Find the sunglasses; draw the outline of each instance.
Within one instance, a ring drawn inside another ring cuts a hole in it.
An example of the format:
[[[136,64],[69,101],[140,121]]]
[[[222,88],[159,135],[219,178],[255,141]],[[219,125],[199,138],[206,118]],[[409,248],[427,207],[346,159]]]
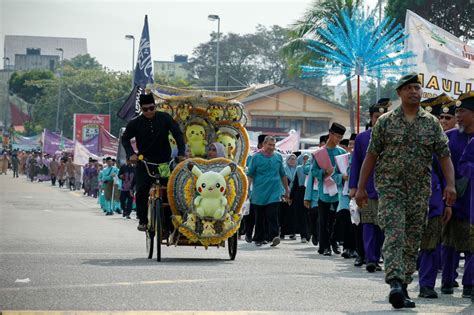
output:
[[[141,107],[142,112],[154,111],[155,110],[155,106],[150,106],[146,107]]]
[[[448,120],[450,120],[454,117],[447,115],[440,115],[439,118],[439,120],[443,119]]]

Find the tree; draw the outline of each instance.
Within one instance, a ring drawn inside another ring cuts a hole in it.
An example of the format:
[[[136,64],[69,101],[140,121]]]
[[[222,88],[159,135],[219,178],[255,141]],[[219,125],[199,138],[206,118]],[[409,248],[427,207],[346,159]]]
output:
[[[469,40],[474,39],[474,2],[466,0],[454,0],[450,1],[442,0],[389,0],[385,9],[385,14],[396,19],[398,23],[405,25],[406,10],[409,9],[432,23],[458,37]]]
[[[49,70],[36,69],[26,72],[15,72],[11,75],[9,83],[10,89],[11,91],[29,103],[34,103],[42,96],[44,92],[44,88],[43,84],[38,83],[47,80],[54,80],[54,74]]]
[[[376,96],[377,92],[377,88],[375,82],[370,82],[367,86],[368,90],[363,94],[361,96],[361,112],[364,113],[368,112],[369,107],[374,104],[378,101]],[[381,85],[381,98],[388,98],[393,101],[397,100],[398,96],[395,89],[396,82],[388,81],[385,85]]]
[[[103,68],[103,66],[93,57],[88,54],[82,54],[84,55],[79,55],[69,60],[64,60],[63,62],[63,66],[66,67],[70,67],[74,69],[85,69],[92,70],[94,69],[99,70]]]

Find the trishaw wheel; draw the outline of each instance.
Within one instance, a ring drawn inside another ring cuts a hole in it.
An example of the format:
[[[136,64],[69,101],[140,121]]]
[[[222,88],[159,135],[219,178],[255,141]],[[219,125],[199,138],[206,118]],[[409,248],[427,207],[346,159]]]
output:
[[[152,259],[153,255],[154,245],[154,241],[155,235],[154,231],[148,230],[146,232],[146,247],[148,255],[148,259]]]
[[[230,260],[235,260],[235,259],[237,252],[237,244],[238,238],[237,236],[238,232],[235,233],[235,234],[228,239],[228,248],[229,256]]]
[[[161,199],[157,199],[155,202],[155,231],[156,235],[157,257],[157,261],[161,261],[161,248],[162,238],[163,230],[162,232],[163,226],[162,222],[163,218],[163,214],[162,201]]]

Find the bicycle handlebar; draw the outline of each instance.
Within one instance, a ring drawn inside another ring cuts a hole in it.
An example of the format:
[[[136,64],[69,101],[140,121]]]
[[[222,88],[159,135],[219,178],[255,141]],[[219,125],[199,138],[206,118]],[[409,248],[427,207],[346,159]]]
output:
[[[158,170],[157,172],[157,175],[151,173],[149,168],[148,165],[157,166],[164,163],[157,163],[149,162],[145,159],[143,155],[139,155],[138,157],[138,161],[143,163],[145,166],[147,172],[150,177],[158,180],[162,178],[160,175],[161,175]],[[174,160],[173,158],[168,164],[171,170],[171,165],[173,164]]]

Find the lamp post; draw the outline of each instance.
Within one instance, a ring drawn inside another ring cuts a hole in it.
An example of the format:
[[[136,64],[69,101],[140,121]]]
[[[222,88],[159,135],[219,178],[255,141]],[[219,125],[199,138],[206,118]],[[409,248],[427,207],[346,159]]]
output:
[[[212,21],[216,21],[217,19],[217,36],[216,61],[216,65],[215,84],[215,91],[218,91],[219,63],[219,51],[220,31],[220,17],[217,15],[208,15],[208,19]]]
[[[135,37],[132,35],[125,35],[125,39],[130,40],[131,38],[132,42],[132,70],[131,75],[132,89],[133,91],[134,85],[134,69],[135,63],[134,59],[135,43]]]
[[[56,124],[55,129],[56,133],[59,133],[59,115],[61,99],[61,78],[62,74],[58,67],[59,82],[58,87],[58,96],[57,107],[56,120]],[[61,58],[60,63],[62,68],[63,58],[64,60],[64,50],[61,48],[57,48],[55,49],[61,52]]]
[[[7,130],[7,120],[9,101],[9,91],[10,83],[9,85],[10,73],[10,59],[9,57],[5,57],[3,58],[6,65],[7,75],[7,83],[5,99],[4,108],[4,112],[3,116],[4,120],[4,130]]]

